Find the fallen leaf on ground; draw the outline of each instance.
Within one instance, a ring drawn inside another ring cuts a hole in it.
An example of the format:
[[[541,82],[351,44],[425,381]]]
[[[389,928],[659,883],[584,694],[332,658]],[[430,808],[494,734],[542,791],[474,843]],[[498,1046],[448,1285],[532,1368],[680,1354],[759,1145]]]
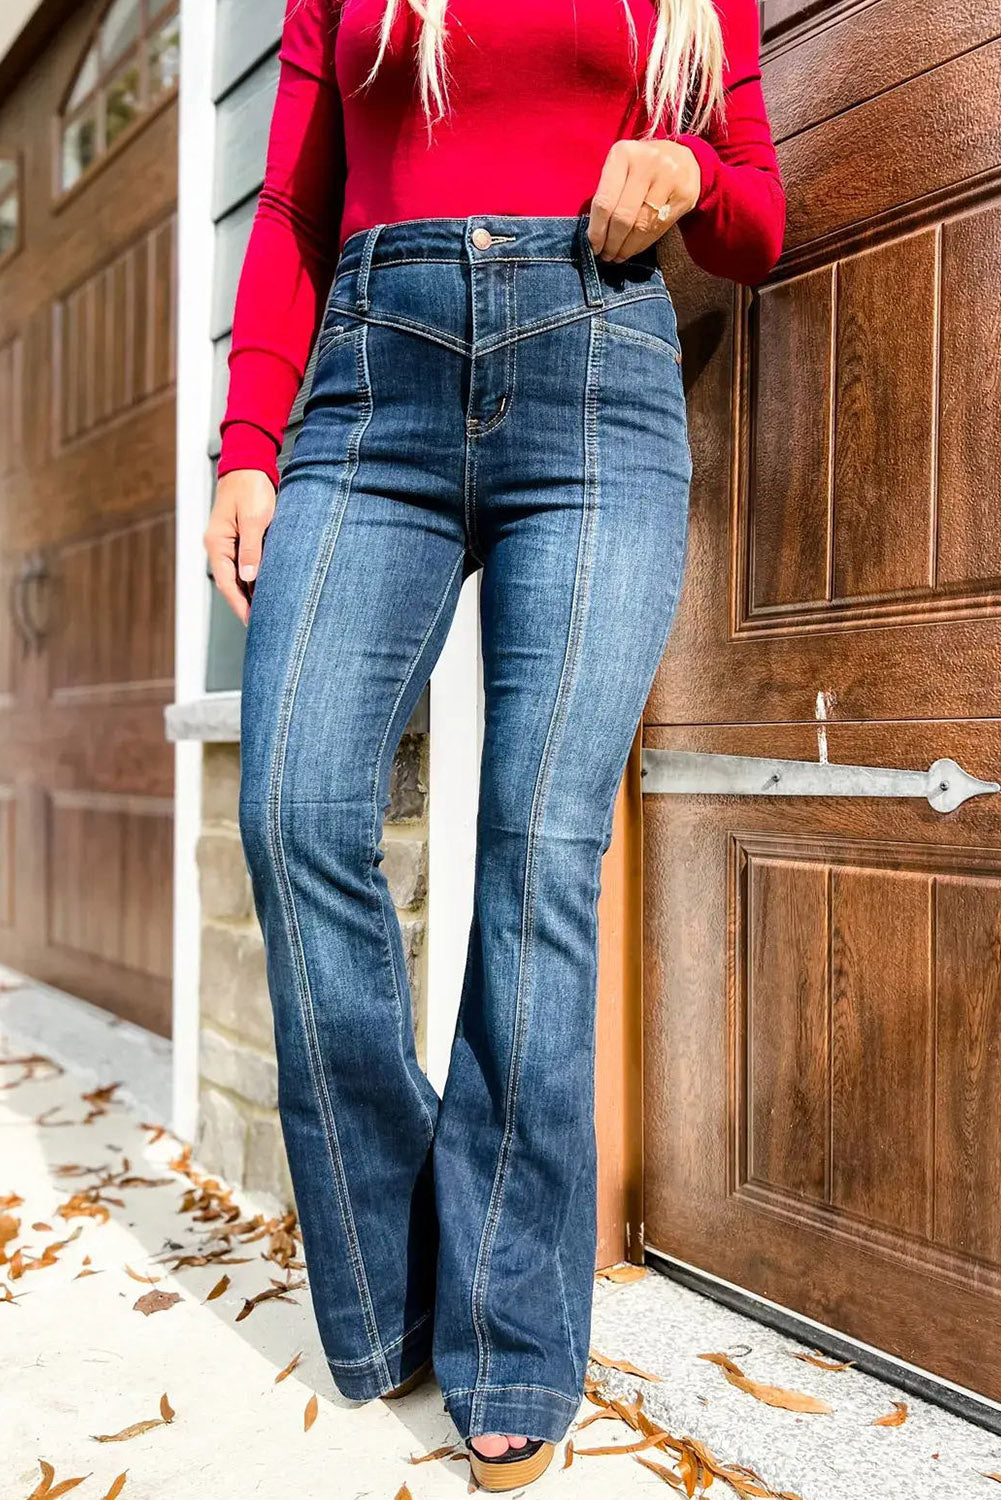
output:
[[[728,1381],[737,1388],[744,1391],[763,1403],[777,1408],[805,1414],[830,1414],[833,1409],[827,1402],[802,1392],[763,1384],[747,1377],[729,1357],[721,1353],[709,1353],[698,1356],[722,1368]]]
[[[4,1196],[0,1196],[0,1211],[9,1211],[22,1205],[24,1201],[23,1197],[15,1193],[11,1193]]]
[[[113,1096],[121,1086],[119,1082],[92,1090],[82,1095],[82,1100],[92,1106],[82,1123],[87,1124],[107,1113],[107,1107],[113,1100]]]
[[[127,1478],[127,1471],[117,1476],[113,1482],[111,1487],[102,1500],[117,1500],[124,1488]]]
[[[33,1231],[43,1233],[52,1233],[52,1225],[43,1221],[39,1221],[32,1224]]]
[[[265,1302],[275,1300],[295,1304],[293,1300],[288,1294],[301,1289],[307,1285],[304,1279],[296,1282],[278,1283],[251,1298],[244,1301],[243,1307],[237,1316],[235,1321],[241,1321],[252,1313],[257,1306]]]
[[[593,1348],[589,1351],[590,1359],[601,1366],[636,1376],[640,1378],[657,1382],[661,1381],[663,1377],[643,1370],[626,1360],[616,1360],[601,1354]]]
[[[142,1275],[126,1264],[124,1268],[127,1274],[133,1279],[138,1282],[151,1285],[158,1285],[161,1278],[146,1276]]]
[[[302,1349],[298,1354],[293,1356],[283,1370],[279,1370],[275,1377],[275,1386],[281,1385],[282,1380],[287,1380],[296,1368],[302,1358]],[[225,1281],[231,1280],[227,1276],[221,1279]]]
[[[400,1487],[394,1500],[412,1500],[411,1493],[407,1485],[405,1484]]]
[[[413,1465],[418,1465],[451,1457],[455,1451],[454,1445],[446,1445],[424,1454],[416,1456],[412,1456],[408,1461]]]
[[[39,1460],[42,1476],[40,1483],[28,1498],[28,1500],[53,1500],[81,1484],[88,1476],[82,1476],[64,1481],[53,1487],[55,1472],[53,1466],[44,1460]]]
[[[619,1284],[626,1284],[635,1282],[646,1277],[647,1271],[644,1266],[629,1264],[621,1264],[596,1271],[596,1279]]]
[[[562,1468],[567,1469],[572,1465],[575,1452],[573,1440],[571,1439],[566,1444],[564,1462]]]
[[[102,1274],[101,1272],[89,1267],[84,1267],[76,1276],[74,1279],[82,1279],[86,1277]]]
[[[871,1425],[883,1427],[899,1427],[907,1420],[909,1408],[907,1402],[892,1402],[894,1410],[874,1420]]]
[[[159,1418],[142,1421],[132,1424],[118,1433],[106,1435],[93,1435],[93,1440],[102,1443],[115,1442],[128,1440],[163,1425],[168,1425],[173,1422],[175,1413],[171,1406],[165,1393],[161,1398],[160,1405],[161,1414]]]
[[[990,1479],[997,1482],[1001,1483],[1001,1473],[995,1472],[991,1472],[983,1474],[983,1477]]]
[[[0,1217],[0,1250],[20,1233],[20,1221],[11,1214],[3,1213]]]
[[[804,1352],[795,1352],[792,1357],[822,1370],[832,1372],[844,1371],[855,1366],[855,1361],[836,1362],[828,1360],[820,1356]]]
[[[133,1305],[133,1309],[149,1316],[162,1310],[168,1310],[182,1300],[180,1294],[161,1291],[152,1291],[139,1297]]]
[[[314,1393],[309,1399],[306,1405],[304,1413],[304,1431],[308,1432],[317,1418],[318,1412],[318,1401],[317,1397]]]
[[[208,1294],[205,1299],[206,1303],[213,1301],[223,1295],[230,1285],[230,1277],[225,1273]],[[279,1375],[278,1379],[283,1378]]]

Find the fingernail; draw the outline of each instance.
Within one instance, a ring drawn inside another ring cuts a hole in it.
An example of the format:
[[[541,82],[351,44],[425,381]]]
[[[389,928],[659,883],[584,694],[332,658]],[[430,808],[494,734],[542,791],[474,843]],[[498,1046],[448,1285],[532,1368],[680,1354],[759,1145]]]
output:
[[[239,574],[240,579],[245,582],[251,582],[255,580],[257,575],[258,570],[256,566],[247,564],[240,567]]]

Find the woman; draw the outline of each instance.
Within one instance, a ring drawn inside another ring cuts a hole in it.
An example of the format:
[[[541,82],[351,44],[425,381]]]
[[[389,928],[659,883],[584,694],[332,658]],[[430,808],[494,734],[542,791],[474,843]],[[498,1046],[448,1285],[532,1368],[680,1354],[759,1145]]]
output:
[[[433,1367],[480,1484],[493,1491],[522,1485],[544,1469],[582,1399],[596,1239],[593,1069],[597,894],[616,790],[667,635],[682,575],[690,468],[676,319],[653,246],[675,222],[693,259],[711,272],[752,284],[766,275],[779,254],[785,206],[760,88],[755,0],[488,0],[290,0],[265,181],[238,291],[218,493],[206,540],[217,585],[249,628],[244,680],[241,826],[266,943],[279,1063],[281,1111],[320,1333],[337,1388],[357,1400],[398,1393]],[[441,1101],[417,1064],[402,939],[380,863],[381,820],[395,747],[441,650],[464,578],[480,567],[485,716],[474,913],[450,1075]],[[300,433],[274,506],[283,433],[318,329],[318,358]]]

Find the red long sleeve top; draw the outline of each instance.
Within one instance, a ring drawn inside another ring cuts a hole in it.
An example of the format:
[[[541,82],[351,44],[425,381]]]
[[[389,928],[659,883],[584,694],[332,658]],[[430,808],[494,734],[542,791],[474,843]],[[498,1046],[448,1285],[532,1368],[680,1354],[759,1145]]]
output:
[[[407,219],[477,214],[576,215],[588,207],[609,148],[619,138],[639,138],[647,127],[641,87],[657,12],[651,0],[628,0],[637,46],[621,0],[452,0],[447,11],[448,115],[429,133],[419,94],[413,50],[419,22],[411,6],[401,0],[385,57],[372,84],[362,87],[375,59],[385,0],[289,0],[280,51],[280,76],[269,141],[266,172],[237,293],[219,474],[242,467],[263,470],[277,485],[277,456],[322,315],[340,246],[356,230]],[[698,205],[678,222],[689,254],[712,273],[750,284],[763,280],[779,256],[784,227],[785,201],[760,83],[757,0],[715,0],[723,32],[725,114],[704,137],[676,136],[695,153],[702,173]]]

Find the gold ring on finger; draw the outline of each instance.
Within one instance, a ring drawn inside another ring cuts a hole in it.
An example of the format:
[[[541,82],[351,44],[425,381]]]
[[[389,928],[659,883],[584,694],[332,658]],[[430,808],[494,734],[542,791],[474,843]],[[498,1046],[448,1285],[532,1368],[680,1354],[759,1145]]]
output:
[[[644,206],[650,207],[659,223],[666,223],[670,217],[671,213],[671,206],[669,202],[662,205],[657,205],[652,203],[648,200],[643,200]]]

